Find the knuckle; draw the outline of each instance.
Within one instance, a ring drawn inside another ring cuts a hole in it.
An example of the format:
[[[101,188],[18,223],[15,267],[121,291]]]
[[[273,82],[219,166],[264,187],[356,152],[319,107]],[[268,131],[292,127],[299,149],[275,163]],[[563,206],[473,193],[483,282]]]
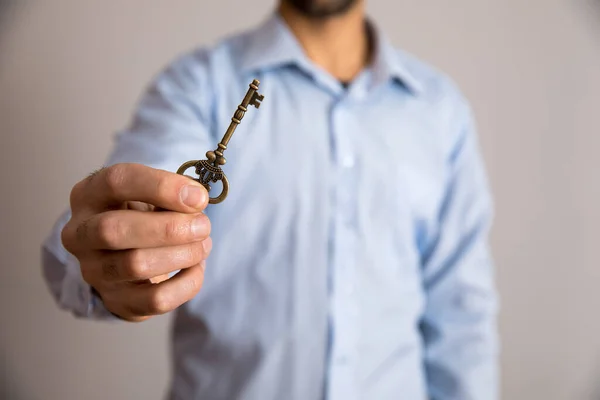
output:
[[[136,279],[140,279],[147,278],[148,267],[148,263],[147,259],[145,255],[140,249],[134,249],[127,252],[123,263],[123,273],[127,278]]]
[[[204,279],[204,261],[192,268],[193,271],[188,278],[186,283],[187,285],[188,301],[194,298],[200,291],[203,285]]]
[[[192,244],[187,247],[188,255],[187,253],[189,262],[194,262],[192,263],[200,262],[205,256],[205,251],[204,251],[202,242],[198,242]]]
[[[77,183],[72,187],[69,198],[71,209],[76,209],[82,196],[83,190],[84,185],[85,187],[86,181],[87,180],[82,180]]]
[[[79,243],[84,243],[89,240],[89,220],[83,220],[80,224],[79,223],[75,229],[74,227],[74,235],[72,234],[70,235],[71,237],[72,238]],[[73,229],[71,229],[72,233]]]
[[[165,258],[165,259],[169,260],[165,262],[179,266],[185,266],[193,264],[197,258],[197,251],[195,248],[194,244],[190,244],[172,249]]]
[[[155,192],[160,199],[170,199],[172,196],[172,186],[170,180],[167,176],[161,176],[156,179],[156,185]]]
[[[126,165],[120,164],[115,164],[115,165],[105,168],[103,174],[105,183],[108,189],[113,193],[119,192],[119,188],[121,188],[125,179],[126,171]]]
[[[68,221],[62,229],[60,233],[61,235],[61,242],[63,246],[68,252],[72,253],[74,249],[73,242],[73,225],[71,221]]]
[[[164,226],[164,235],[165,241],[170,242],[175,242],[179,239],[185,234],[186,226],[182,223],[181,218],[172,218],[167,221]]]
[[[82,278],[88,285],[92,286],[96,286],[96,284],[100,283],[101,279],[98,262],[95,259],[86,259],[79,260],[79,269]]]
[[[186,283],[187,285],[188,292],[190,296],[191,297],[195,296],[200,290],[202,286],[202,278],[199,274],[195,274],[191,276],[190,277]],[[199,266],[197,268],[200,270]]]
[[[148,309],[151,314],[164,314],[170,311],[170,301],[167,295],[161,290],[156,290],[151,293],[148,299]]]
[[[144,308],[146,304],[138,304],[134,301],[132,301],[131,297],[127,295],[127,291],[123,291],[116,296],[113,300],[115,305],[116,306],[124,311],[123,315],[133,318],[140,316],[146,315],[148,314],[148,310]]]
[[[105,279],[110,280],[115,280],[119,278],[120,276],[119,269],[117,261],[113,258],[111,257],[103,262],[102,265],[102,274]]]
[[[125,233],[124,231],[125,229],[122,222],[117,218],[108,216],[99,217],[97,224],[97,231],[96,233],[98,240],[102,246],[109,249],[118,247],[121,240]]]

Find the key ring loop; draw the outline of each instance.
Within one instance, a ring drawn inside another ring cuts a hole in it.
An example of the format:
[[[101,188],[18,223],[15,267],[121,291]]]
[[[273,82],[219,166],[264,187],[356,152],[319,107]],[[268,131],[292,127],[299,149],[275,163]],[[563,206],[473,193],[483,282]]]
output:
[[[195,167],[201,161],[197,160],[191,160],[181,165],[177,171],[177,174],[183,175],[203,185],[205,189],[210,193],[211,186],[201,182],[199,178],[194,178],[188,175],[184,175],[185,171],[190,168]],[[220,194],[216,197],[209,197],[209,204],[217,204],[222,202],[227,197],[229,189],[229,183],[227,178],[225,174],[223,174],[221,180],[223,186]]]

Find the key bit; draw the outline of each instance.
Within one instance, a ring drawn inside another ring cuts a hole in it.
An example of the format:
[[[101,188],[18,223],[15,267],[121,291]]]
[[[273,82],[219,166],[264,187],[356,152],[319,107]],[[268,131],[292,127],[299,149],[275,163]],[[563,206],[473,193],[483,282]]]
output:
[[[252,94],[252,98],[249,103],[257,108],[259,108],[261,103],[264,98],[264,95],[260,95],[258,92],[254,92],[253,96]]]
[[[260,82],[255,79],[250,84],[247,92],[244,98],[232,117],[231,122],[225,134],[215,150],[206,152],[207,160],[191,160],[181,165],[177,172],[182,175],[190,168],[194,167],[198,178],[189,177],[202,184],[209,193],[211,189],[210,182],[214,183],[221,181],[223,186],[220,194],[216,197],[209,197],[209,204],[217,204],[223,201],[227,196],[229,188],[229,181],[221,168],[226,162],[223,153],[227,149],[227,145],[237,127],[241,122],[247,111],[248,106],[253,106],[259,108],[265,96],[258,93]]]

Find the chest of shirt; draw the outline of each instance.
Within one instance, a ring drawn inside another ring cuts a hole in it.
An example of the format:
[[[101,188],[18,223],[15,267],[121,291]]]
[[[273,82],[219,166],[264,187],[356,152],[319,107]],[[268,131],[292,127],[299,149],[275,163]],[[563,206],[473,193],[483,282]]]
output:
[[[369,93],[360,89],[336,95],[323,90],[307,80],[278,78],[261,85],[265,98],[259,110],[249,110],[230,143],[226,153],[228,161],[224,168],[231,182],[229,205],[236,205],[236,213],[242,217],[240,205],[250,199],[274,212],[299,212],[316,208],[326,208],[328,213],[341,212],[353,215],[357,228],[372,229],[390,228],[390,220],[395,221],[394,227],[408,234],[416,224],[435,220],[443,197],[447,175],[445,154],[441,141],[443,126],[429,106],[397,87],[390,85]],[[215,138],[228,127],[231,115],[241,97],[233,92],[217,103],[214,131]]]

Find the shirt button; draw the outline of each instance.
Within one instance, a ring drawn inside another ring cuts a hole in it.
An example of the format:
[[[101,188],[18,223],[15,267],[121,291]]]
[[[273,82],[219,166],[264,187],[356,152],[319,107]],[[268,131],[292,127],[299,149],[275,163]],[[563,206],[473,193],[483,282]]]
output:
[[[336,363],[339,365],[344,365],[348,363],[348,357],[345,356],[345,355],[341,355],[336,357]]]
[[[357,87],[355,91],[354,92],[354,96],[358,99],[363,99],[366,95],[366,90],[362,87],[358,88]]]
[[[342,162],[343,167],[348,168],[354,167],[355,161],[354,157],[350,155],[347,155],[343,157]]]
[[[353,284],[351,284],[346,287],[346,292],[348,296],[352,296],[354,294],[355,290],[355,288]]]

